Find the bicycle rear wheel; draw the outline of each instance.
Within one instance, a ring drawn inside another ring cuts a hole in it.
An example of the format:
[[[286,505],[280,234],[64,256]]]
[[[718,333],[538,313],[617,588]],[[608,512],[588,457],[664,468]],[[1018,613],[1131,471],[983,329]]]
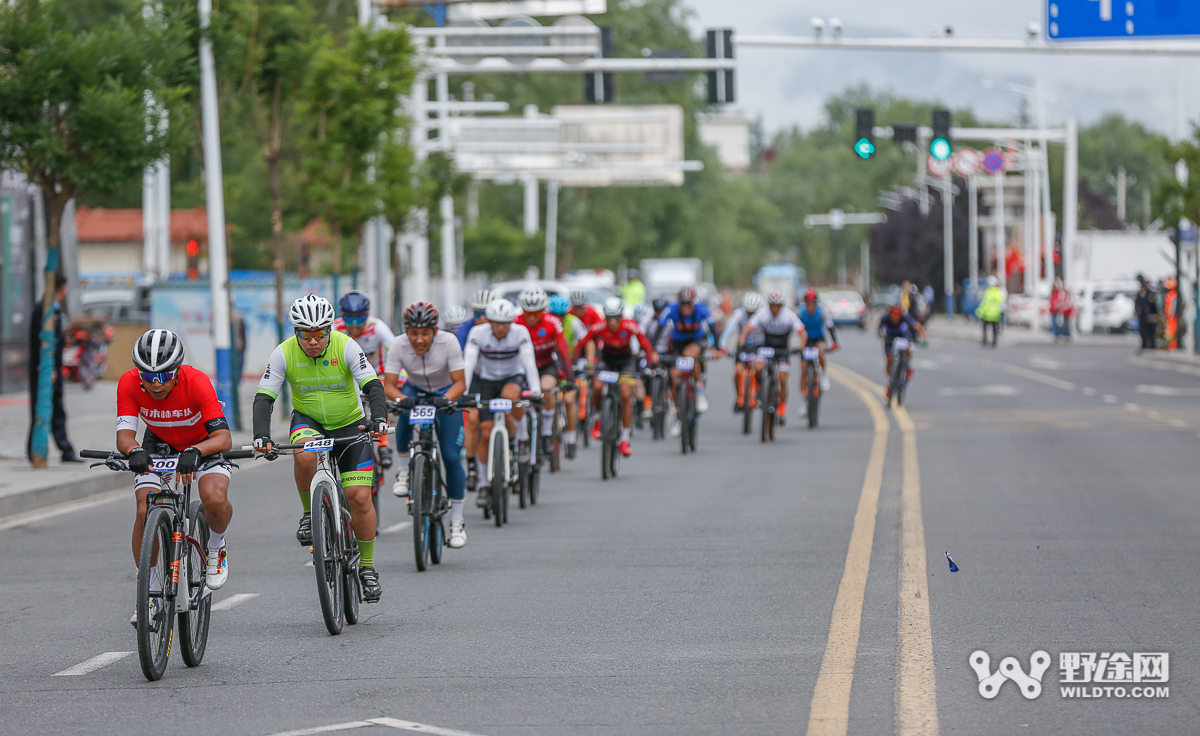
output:
[[[186,666],[195,667],[201,663],[205,652],[210,620],[211,595],[201,597],[196,609],[190,609],[190,600],[205,587],[205,561],[199,550],[187,542],[184,550],[188,557],[188,578],[185,592],[182,586],[177,598],[181,603],[178,621],[180,636],[180,651]],[[191,504],[189,535],[198,542],[203,549],[207,550],[209,531],[202,503],[197,500]]]
[[[334,489],[326,483],[321,483],[312,500],[313,560],[317,583],[318,596],[325,625],[331,635],[340,634],[343,628],[345,591],[342,571],[343,563],[337,537],[339,521],[334,513],[332,497]]]
[[[349,505],[343,489],[339,488],[339,497],[343,512],[343,542],[342,546],[343,554],[343,610],[346,622],[351,625],[357,624],[359,620],[359,611],[362,598],[361,591],[361,582],[358,576],[359,565],[352,561],[360,554],[348,511]]]
[[[820,378],[819,373],[816,369],[815,364],[810,362],[806,369],[807,371],[808,393],[807,401],[808,417],[808,427],[811,429],[817,427],[818,423],[819,409],[821,393]]]
[[[519,508],[525,509],[528,503],[529,487],[531,480],[531,475],[532,453],[537,452],[532,446],[532,442],[527,442],[525,451],[531,455],[531,460],[524,462],[518,462],[518,486],[517,491],[519,499]]]
[[[686,380],[681,376],[676,388],[676,419],[680,424],[681,450],[683,454],[687,454],[689,446],[689,433],[688,431],[690,423],[689,398],[689,393]]]
[[[505,520],[504,515],[507,504],[507,489],[505,481],[509,459],[508,458],[508,449],[501,434],[496,433],[493,437],[489,455],[489,461],[490,469],[493,475],[490,492],[491,511],[497,528],[502,526]],[[504,421],[503,415],[499,421]]]
[[[157,681],[165,672],[172,642],[174,617],[174,600],[167,597],[164,592],[173,561],[171,557],[172,515],[167,508],[153,508],[148,515],[140,551],[136,602],[138,618],[137,623],[137,639],[139,659],[143,673],[148,680]],[[159,590],[152,592],[150,588],[152,571]]]
[[[410,471],[410,510],[412,514],[414,557],[418,571],[426,571],[429,560],[429,531],[430,521],[429,517],[432,493],[429,487],[430,478],[426,455],[418,454],[412,460]]]
[[[764,378],[762,389],[761,411],[762,415],[761,426],[761,441],[766,442],[774,439],[774,427],[778,408],[776,394],[776,383],[774,373],[768,369]]]

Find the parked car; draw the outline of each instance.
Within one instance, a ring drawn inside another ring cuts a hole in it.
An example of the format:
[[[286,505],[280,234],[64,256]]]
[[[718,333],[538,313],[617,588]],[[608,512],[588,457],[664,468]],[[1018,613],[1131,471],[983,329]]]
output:
[[[854,291],[830,291],[821,295],[820,300],[827,310],[835,326],[854,325],[865,330],[867,317],[867,307],[860,294]]]
[[[1138,328],[1135,308],[1136,290],[1097,290],[1093,296],[1093,330],[1097,332],[1124,332]]]

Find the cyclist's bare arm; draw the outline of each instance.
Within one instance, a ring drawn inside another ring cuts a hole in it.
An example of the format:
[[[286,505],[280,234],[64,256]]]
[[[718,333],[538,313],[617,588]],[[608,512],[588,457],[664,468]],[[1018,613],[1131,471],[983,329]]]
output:
[[[401,400],[405,396],[397,383],[399,379],[399,374],[393,373],[385,373],[383,380],[383,384],[386,396],[389,401]]]

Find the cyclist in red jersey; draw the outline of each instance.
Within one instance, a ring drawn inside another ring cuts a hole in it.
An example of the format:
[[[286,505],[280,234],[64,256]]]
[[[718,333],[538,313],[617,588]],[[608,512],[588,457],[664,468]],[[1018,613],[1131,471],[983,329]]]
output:
[[[232,449],[231,433],[211,381],[203,372],[183,363],[184,351],[179,337],[168,330],[151,329],[139,338],[133,350],[134,368],[121,376],[117,392],[116,451],[128,457],[128,467],[135,472],[135,495],[137,506],[132,542],[135,564],[139,553],[146,514],[146,494],[160,487],[159,476],[149,471],[150,454],[178,454],[177,471],[183,483],[195,479],[210,531],[208,543],[207,586],[215,590],[226,584],[228,568],[225,534],[234,511],[227,497],[231,473],[229,464],[223,463],[199,469],[200,458]],[[136,436],[139,420],[147,426],[140,444]],[[163,582],[151,580],[151,589]]]
[[[597,308],[587,302],[587,293],[582,290],[576,290],[571,292],[570,299],[571,305],[570,313],[580,319],[589,329],[595,325],[605,323],[605,318]]]
[[[633,352],[635,342],[640,345],[649,365],[657,364],[658,358],[652,346],[635,320],[623,317],[625,303],[618,297],[611,297],[604,302],[605,321],[590,328],[587,334],[576,344],[576,357],[582,355],[586,349],[587,363],[596,364],[597,348],[599,352],[597,371],[611,371],[620,374],[619,384],[622,406],[621,412],[622,426],[619,448],[622,455],[628,457],[631,453],[630,437],[633,414],[632,398],[638,365]],[[602,385],[597,377],[593,382],[592,390],[593,406],[598,417],[601,410]],[[600,421],[598,418],[591,430],[593,439],[600,439]]]
[[[552,436],[556,396],[552,389],[559,384],[561,372],[568,382],[573,381],[570,353],[561,322],[557,316],[546,313],[549,297],[547,293],[541,286],[531,284],[522,290],[517,301],[524,312],[513,321],[526,327],[532,340],[535,360],[538,369],[544,401],[541,411],[540,437]]]

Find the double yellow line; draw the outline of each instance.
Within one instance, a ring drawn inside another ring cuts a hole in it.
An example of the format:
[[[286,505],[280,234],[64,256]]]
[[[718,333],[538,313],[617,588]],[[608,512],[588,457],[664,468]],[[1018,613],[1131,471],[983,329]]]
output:
[[[874,437],[850,539],[844,571],[835,601],[826,648],[811,705],[807,733],[811,736],[844,736],[848,731],[850,697],[860,634],[863,603],[871,556],[890,424],[881,402],[883,387],[842,366],[830,365],[831,376],[860,397],[873,418]],[[936,684],[933,660],[919,466],[914,423],[904,408],[898,406],[892,413],[903,436],[903,479],[901,497],[901,547],[898,588],[899,645],[895,694],[896,732],[902,736],[936,736],[939,730],[936,703]]]

